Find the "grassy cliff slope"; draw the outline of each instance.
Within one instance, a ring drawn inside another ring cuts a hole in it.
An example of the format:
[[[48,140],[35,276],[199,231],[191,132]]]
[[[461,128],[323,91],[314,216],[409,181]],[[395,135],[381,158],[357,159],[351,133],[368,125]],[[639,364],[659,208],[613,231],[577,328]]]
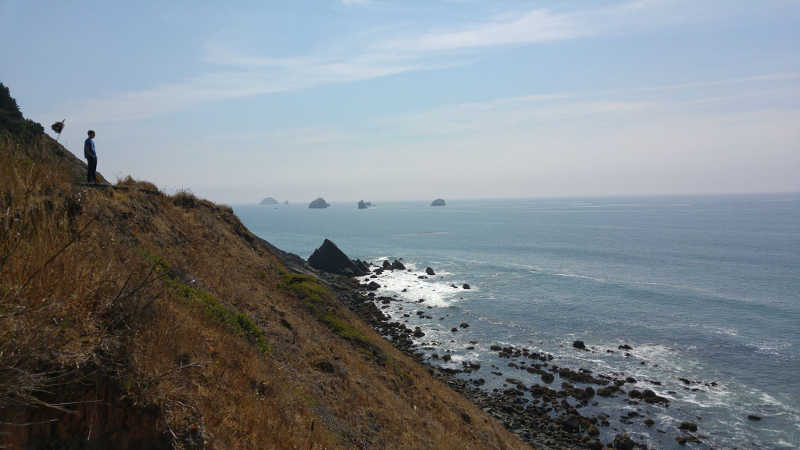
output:
[[[188,193],[167,196],[148,183],[128,179],[119,181],[114,189],[79,186],[85,165],[30,123],[21,130],[0,122],[0,448],[522,448],[526,445],[461,396],[430,376],[424,368],[394,348],[348,310],[313,274],[298,274],[286,268],[273,247],[249,233],[229,208],[196,198]],[[4,111],[19,124],[20,116]]]

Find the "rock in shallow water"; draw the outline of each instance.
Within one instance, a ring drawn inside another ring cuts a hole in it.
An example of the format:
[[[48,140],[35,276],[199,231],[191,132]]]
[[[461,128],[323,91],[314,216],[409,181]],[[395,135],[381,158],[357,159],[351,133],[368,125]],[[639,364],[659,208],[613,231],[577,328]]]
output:
[[[338,248],[332,241],[325,239],[322,245],[312,253],[308,260],[308,264],[316,269],[331,273],[348,276],[354,276],[365,275],[369,273],[364,264],[358,264],[353,261]]]

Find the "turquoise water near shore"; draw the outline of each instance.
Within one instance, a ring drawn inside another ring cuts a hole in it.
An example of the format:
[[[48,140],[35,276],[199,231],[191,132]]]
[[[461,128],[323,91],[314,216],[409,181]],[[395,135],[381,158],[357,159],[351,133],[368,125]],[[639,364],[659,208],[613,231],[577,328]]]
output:
[[[409,303],[395,302],[386,311],[397,320],[420,297],[432,319],[410,315],[408,325],[424,328],[427,352],[451,350],[453,368],[463,361],[481,361],[482,370],[471,375],[485,377],[488,389],[499,386],[506,375],[531,383],[539,382],[536,375],[513,371],[488,348],[493,343],[509,344],[552,353],[562,366],[588,368],[597,373],[623,373],[638,379],[637,388],[650,388],[672,400],[669,408],[648,406],[640,413],[657,421],[655,426],[612,424],[612,428],[629,429],[635,438],[658,447],[673,447],[676,427],[683,420],[694,420],[710,445],[721,447],[800,448],[800,194],[449,201],[445,208],[433,208],[426,202],[378,203],[374,209],[358,210],[355,203],[334,203],[326,210],[310,210],[307,205],[235,206],[235,211],[249,229],[278,247],[306,258],[328,237],[350,256],[373,261],[400,257],[417,272],[433,266],[438,275],[421,281],[415,273],[388,273],[380,278],[381,295],[396,295]],[[635,408],[622,400],[596,408],[618,418],[621,410]],[[594,352],[580,352],[570,345],[578,338]],[[494,379],[489,373],[493,363],[506,374]],[[471,327],[455,334],[449,330],[464,321]],[[623,343],[634,347],[627,358],[617,347]],[[763,417],[760,421],[747,420],[750,413]],[[474,289],[451,288],[468,282]],[[472,350],[468,341],[479,341]]]

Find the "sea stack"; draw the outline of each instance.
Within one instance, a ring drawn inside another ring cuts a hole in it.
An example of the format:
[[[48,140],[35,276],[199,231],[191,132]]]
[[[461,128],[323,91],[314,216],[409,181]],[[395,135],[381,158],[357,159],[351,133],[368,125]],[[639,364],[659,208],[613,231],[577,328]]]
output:
[[[316,209],[322,209],[326,208],[330,206],[331,205],[322,198],[321,197],[314,200],[309,204],[309,208]]]
[[[315,268],[326,272],[349,276],[357,276],[369,274],[369,269],[366,263],[358,260],[352,260],[339,249],[332,241],[325,239],[322,245],[312,253],[308,260],[309,265]]]
[[[263,205],[275,205],[279,203],[277,200],[272,197],[266,197],[258,204]]]
[[[446,205],[445,200],[441,198],[436,198],[431,204],[431,206],[444,206]]]
[[[366,209],[372,206],[372,203],[370,202],[366,202],[362,200],[360,200],[357,205],[358,207],[358,209]]]

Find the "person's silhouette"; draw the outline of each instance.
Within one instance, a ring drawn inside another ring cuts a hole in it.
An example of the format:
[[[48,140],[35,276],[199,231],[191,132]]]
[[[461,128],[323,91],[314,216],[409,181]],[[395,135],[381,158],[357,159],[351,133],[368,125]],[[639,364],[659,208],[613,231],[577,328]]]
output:
[[[97,158],[94,141],[95,133],[93,130],[88,130],[88,137],[85,141],[84,146],[84,155],[87,160],[88,168],[87,179],[87,183],[97,183],[96,172],[97,162]]]

